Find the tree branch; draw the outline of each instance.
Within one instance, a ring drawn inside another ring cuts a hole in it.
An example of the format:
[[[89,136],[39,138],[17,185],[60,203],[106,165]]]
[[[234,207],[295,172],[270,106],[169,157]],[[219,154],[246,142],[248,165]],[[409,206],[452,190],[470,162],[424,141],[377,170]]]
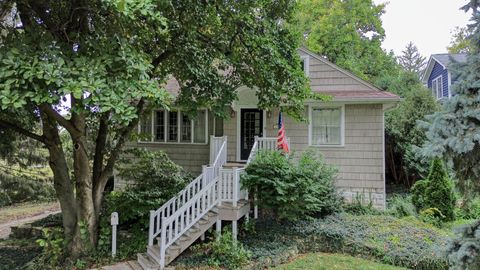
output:
[[[153,58],[152,64],[154,67],[155,68],[163,61],[167,59],[173,52],[174,51],[168,50],[164,51],[164,52],[154,59]]]
[[[133,120],[124,128],[119,132],[116,140],[117,142],[115,146],[111,152],[106,164],[103,170],[99,176],[96,182],[93,183],[93,188],[95,208],[97,209],[100,207],[101,203],[102,194],[109,177],[112,175],[115,163],[118,158],[126,140],[131,131],[138,125],[140,117],[143,113],[145,109],[145,100],[143,97],[137,104],[137,113],[138,117]]]
[[[5,129],[10,129],[28,137],[43,143],[46,144],[47,144],[47,140],[46,139],[43,135],[39,135],[29,131],[10,122],[2,119],[0,119],[0,127],[7,128]]]
[[[108,132],[108,123],[109,113],[105,113],[101,115],[100,120],[96,141],[94,158],[93,167],[93,183],[97,182],[103,169],[103,163]]]
[[[61,115],[54,109],[49,105],[45,104],[41,104],[39,107],[47,116],[55,120],[70,133],[73,134],[78,134],[78,132],[79,132],[71,122]]]

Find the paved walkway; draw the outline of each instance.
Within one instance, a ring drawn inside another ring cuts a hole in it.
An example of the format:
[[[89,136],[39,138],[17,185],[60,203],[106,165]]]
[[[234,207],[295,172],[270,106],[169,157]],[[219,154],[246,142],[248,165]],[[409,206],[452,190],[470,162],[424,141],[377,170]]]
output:
[[[42,213],[24,218],[11,221],[6,223],[0,224],[0,239],[7,239],[11,231],[11,227],[20,225],[38,220],[46,217],[52,214],[56,214],[61,212],[58,210],[54,211],[48,210]]]
[[[141,266],[135,261],[126,261],[128,262],[123,262],[112,265],[102,267],[98,269],[92,269],[95,270],[143,270]]]

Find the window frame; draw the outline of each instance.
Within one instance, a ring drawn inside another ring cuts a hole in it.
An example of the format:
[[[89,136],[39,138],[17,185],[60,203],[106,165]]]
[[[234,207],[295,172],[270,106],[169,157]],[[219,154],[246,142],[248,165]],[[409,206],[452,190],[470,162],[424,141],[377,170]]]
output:
[[[444,98],[443,91],[443,75],[440,75],[432,79],[431,86],[432,94],[436,99],[437,100]],[[440,92],[440,97],[439,94],[439,90]]]
[[[308,117],[309,121],[308,132],[308,145],[311,147],[332,148],[345,147],[345,105],[344,104],[340,105],[308,105]],[[314,109],[340,109],[340,144],[322,144],[318,145],[313,143],[313,122],[312,115]]]
[[[209,143],[208,128],[208,117],[209,117],[207,109],[200,109],[199,111],[205,111],[205,142],[195,142],[194,123],[195,120],[190,120],[190,127],[191,137],[189,142],[181,141],[182,115],[182,111],[178,109],[167,110],[163,109],[155,109],[150,112],[151,124],[151,129],[150,140],[137,140],[137,143],[160,144],[171,144],[194,145],[206,145]],[[155,131],[156,125],[155,120],[155,114],[159,111],[164,111],[164,137],[163,141],[157,141]],[[168,141],[169,120],[169,116],[166,115],[171,112],[177,112],[177,141]],[[137,133],[141,133],[141,126],[142,122],[139,121]]]
[[[303,69],[304,73],[307,78],[310,77],[309,74],[309,56],[307,55],[303,55],[301,56],[300,57],[300,58],[303,63]]]

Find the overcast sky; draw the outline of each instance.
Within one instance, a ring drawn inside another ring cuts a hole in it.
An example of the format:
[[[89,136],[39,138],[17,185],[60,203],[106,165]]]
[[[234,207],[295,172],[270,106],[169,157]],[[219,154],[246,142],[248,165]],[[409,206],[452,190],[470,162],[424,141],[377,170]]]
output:
[[[466,26],[471,16],[458,9],[468,2],[465,0],[373,0],[377,4],[388,2],[385,14],[382,16],[383,26],[386,32],[386,37],[382,47],[388,51],[393,50],[396,55],[400,55],[405,46],[411,41],[417,46],[421,54],[428,58],[431,54],[447,52],[445,47],[449,45],[451,38],[451,32],[457,26]]]

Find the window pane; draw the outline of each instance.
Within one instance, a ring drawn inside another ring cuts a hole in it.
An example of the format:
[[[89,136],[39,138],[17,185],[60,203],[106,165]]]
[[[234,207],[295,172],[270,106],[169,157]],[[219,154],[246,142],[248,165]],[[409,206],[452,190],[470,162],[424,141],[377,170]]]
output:
[[[188,117],[188,116],[183,113],[181,113],[181,142],[191,142],[191,121]]]
[[[165,128],[164,130],[165,124],[165,115],[164,111],[156,111],[155,114],[155,128],[154,133],[155,137],[155,141],[159,141],[163,142],[165,139]]]
[[[151,115],[151,113],[149,113],[143,115],[140,120],[140,131],[141,141],[150,141],[152,134],[151,135],[152,130]]]
[[[197,112],[197,117],[194,121],[194,131],[195,135],[194,138],[194,142],[199,143],[205,143],[206,141],[205,131],[206,129],[206,112],[203,110],[201,110]]]
[[[341,108],[331,108],[321,109],[317,108],[312,110],[312,145],[339,145],[341,142]]]
[[[177,112],[175,111],[171,111],[169,112],[168,113],[168,141],[171,142],[177,142],[178,140],[178,123]]]

